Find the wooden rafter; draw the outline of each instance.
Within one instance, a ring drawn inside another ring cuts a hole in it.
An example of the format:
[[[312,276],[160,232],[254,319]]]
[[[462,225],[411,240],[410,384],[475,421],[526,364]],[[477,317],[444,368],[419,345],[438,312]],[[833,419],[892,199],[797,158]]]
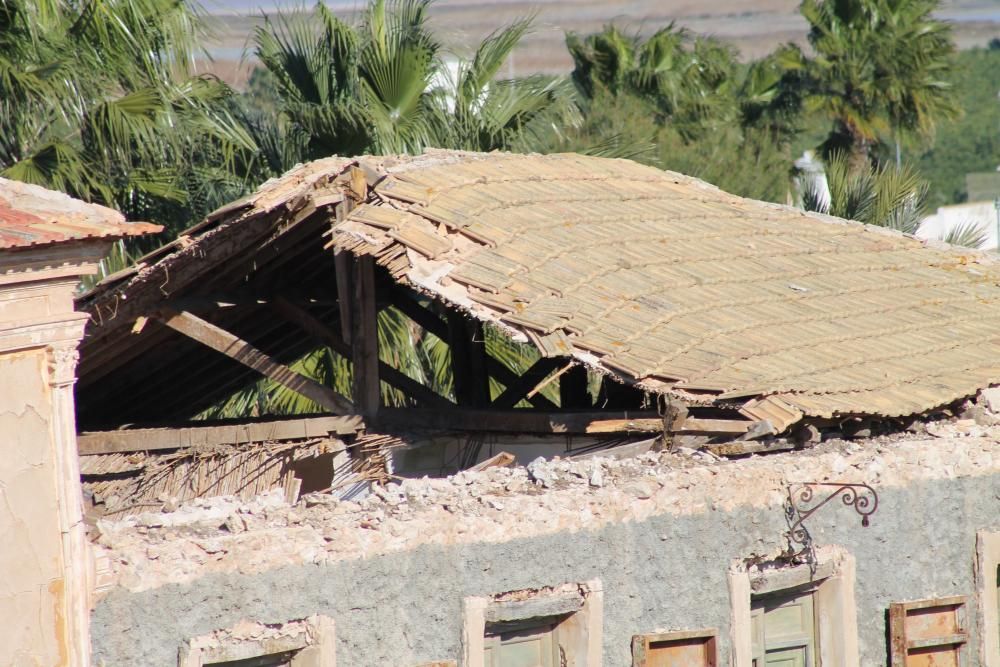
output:
[[[285,319],[295,324],[319,343],[327,346],[339,355],[351,359],[351,348],[334,329],[326,325],[304,308],[282,297],[278,297],[271,301],[272,307]],[[402,372],[380,361],[379,370],[381,379],[420,403],[430,407],[444,408],[455,405],[450,401]]]
[[[233,334],[188,312],[164,310],[160,314],[161,321],[170,328],[201,343],[262,374],[285,387],[302,395],[335,414],[350,414],[356,411],[349,400],[332,389],[297,373]]]
[[[487,407],[490,398],[489,377],[487,367],[484,334],[481,322],[464,317],[460,312],[449,311],[447,320],[448,330],[448,341],[450,349],[455,392],[459,405],[476,408]]]
[[[490,405],[495,408],[512,408],[525,397],[535,387],[560,366],[566,363],[563,359],[551,357],[541,357],[514,382],[507,386],[503,392]]]
[[[586,367],[578,363],[568,370],[559,380],[560,404],[561,408],[576,409],[583,409],[591,407],[591,400],[588,390],[588,376]]]
[[[662,429],[662,419],[653,411],[624,412],[620,411],[562,412],[547,412],[535,410],[505,410],[456,408],[445,410],[429,409],[384,408],[372,423],[372,428],[396,431],[470,431],[475,432],[593,434],[599,433],[658,432]]]
[[[411,292],[405,288],[399,286],[395,286],[390,289],[391,304],[426,331],[431,333],[447,343],[449,339],[448,326],[443,319],[417,302]],[[511,385],[517,381],[519,376],[502,363],[488,354],[485,354],[486,372],[506,387]],[[558,409],[554,403],[539,393],[527,399],[535,408],[549,410]]]

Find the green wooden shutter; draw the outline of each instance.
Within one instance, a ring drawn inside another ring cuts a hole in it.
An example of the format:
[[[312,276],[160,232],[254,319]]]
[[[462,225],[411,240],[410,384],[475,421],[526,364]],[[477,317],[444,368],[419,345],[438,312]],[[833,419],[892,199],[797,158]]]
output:
[[[559,667],[558,644],[555,635],[556,626],[554,624],[515,630],[487,636],[485,642],[485,667]]]
[[[770,596],[753,601],[751,612],[752,657],[754,667],[815,667],[816,637],[813,592],[792,595]]]

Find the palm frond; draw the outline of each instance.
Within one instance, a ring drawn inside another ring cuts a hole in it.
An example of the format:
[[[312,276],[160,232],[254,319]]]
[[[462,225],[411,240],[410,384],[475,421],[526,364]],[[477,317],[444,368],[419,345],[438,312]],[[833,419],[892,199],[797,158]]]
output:
[[[984,224],[970,220],[963,223],[958,224],[941,237],[941,240],[952,245],[975,249],[981,249],[989,240],[990,235],[989,231]]]
[[[802,195],[804,208],[851,220],[894,229],[911,234],[915,233],[924,216],[928,187],[908,166],[885,165],[880,167],[855,166],[847,153],[838,153],[824,162],[825,177],[829,190],[829,205],[823,206],[821,194],[807,184]]]

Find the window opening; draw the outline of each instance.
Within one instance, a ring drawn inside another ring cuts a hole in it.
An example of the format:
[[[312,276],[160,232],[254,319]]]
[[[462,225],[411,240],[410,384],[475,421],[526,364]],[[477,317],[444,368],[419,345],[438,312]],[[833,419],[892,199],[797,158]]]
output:
[[[633,636],[632,645],[633,667],[717,667],[718,662],[717,645],[717,631],[713,629],[663,632]]]
[[[279,653],[237,660],[207,663],[203,667],[290,667],[297,651],[287,651]]]
[[[815,610],[814,589],[808,589],[752,598],[751,611],[752,667],[816,667],[817,625]]]
[[[534,619],[525,622],[488,624],[484,646],[485,652],[484,667],[562,667],[565,663],[564,656],[565,652],[560,645],[558,627],[563,618]]]

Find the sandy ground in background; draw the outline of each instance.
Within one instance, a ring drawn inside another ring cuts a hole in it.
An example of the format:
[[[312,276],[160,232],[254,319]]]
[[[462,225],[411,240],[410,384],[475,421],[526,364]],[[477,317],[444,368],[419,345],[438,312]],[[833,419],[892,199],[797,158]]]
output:
[[[798,13],[799,0],[537,0],[437,0],[432,9],[432,22],[449,48],[461,53],[495,29],[527,14],[536,13],[534,29],[515,53],[509,73],[520,75],[538,72],[555,73],[568,71],[573,66],[564,44],[565,31],[592,33],[611,21],[626,28],[647,33],[674,21],[697,34],[712,35],[731,43],[745,59],[760,57],[779,44],[790,41],[801,43],[805,40],[806,24]],[[216,61],[206,68],[237,86],[244,84],[250,65],[239,61],[248,36],[260,18],[229,13],[213,15],[217,37],[208,47]],[[1000,35],[1000,0],[945,0],[940,14],[942,18],[954,22],[956,39],[961,49],[983,44]],[[351,10],[337,12],[349,16]]]

